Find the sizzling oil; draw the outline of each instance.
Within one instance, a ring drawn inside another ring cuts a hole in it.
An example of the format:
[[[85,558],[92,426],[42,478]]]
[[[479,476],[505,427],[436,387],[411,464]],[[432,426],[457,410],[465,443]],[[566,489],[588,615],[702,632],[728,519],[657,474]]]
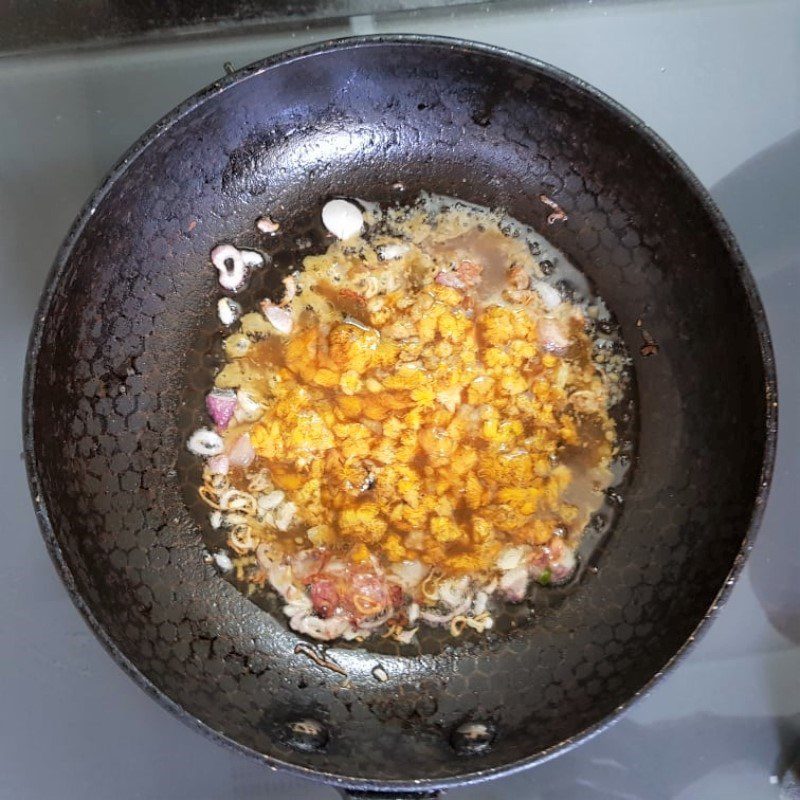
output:
[[[580,370],[604,369],[615,376],[616,391],[610,402],[617,410],[617,428],[622,423],[622,440],[627,441],[631,424],[629,397],[630,377],[623,347],[609,314],[600,300],[593,296],[585,278],[531,230],[510,219],[503,218],[501,232],[478,225],[466,232],[460,232],[448,238],[421,239],[411,225],[406,231],[396,224],[379,224],[377,228],[401,234],[437,260],[452,261],[466,258],[483,264],[483,279],[476,293],[476,311],[488,304],[501,304],[509,260],[526,258],[537,264],[539,279],[566,295],[585,311],[592,338],[571,345],[566,355]],[[624,478],[624,458],[616,458],[620,448],[615,449],[615,463],[601,465],[600,451],[608,448],[608,433],[589,414],[580,424],[579,444],[562,448],[557,459],[571,470],[572,478],[564,497],[579,510],[577,516],[563,527],[570,544],[578,545],[583,531],[593,514],[601,510],[607,511],[603,490]],[[358,320],[363,309],[342,302],[333,283],[309,288],[303,287],[307,300],[312,290],[316,296],[306,309],[305,325],[315,318],[325,335],[333,322],[349,317]],[[256,344],[246,360],[249,370],[255,375],[265,375],[287,365],[285,341],[278,336],[269,336]],[[457,206],[469,214],[482,215],[485,211],[445,198],[426,197],[422,203],[428,219]],[[280,546],[289,552],[309,545],[295,528],[279,537]],[[419,451],[411,462],[422,471],[431,465],[432,455]],[[462,505],[453,510],[453,520],[465,524],[473,511]],[[469,552],[470,544],[467,539],[451,544],[449,555]],[[323,391],[324,400],[333,404],[339,392],[338,386]],[[266,461],[281,485],[283,467],[280,463]],[[479,451],[482,443],[477,436],[467,436],[465,442]],[[341,539],[331,542],[334,549],[344,552],[350,545]],[[285,485],[290,491],[294,483],[289,479]],[[231,435],[239,434],[242,430],[232,428]],[[321,297],[325,304],[321,307],[317,301]],[[598,362],[598,352],[605,358]]]

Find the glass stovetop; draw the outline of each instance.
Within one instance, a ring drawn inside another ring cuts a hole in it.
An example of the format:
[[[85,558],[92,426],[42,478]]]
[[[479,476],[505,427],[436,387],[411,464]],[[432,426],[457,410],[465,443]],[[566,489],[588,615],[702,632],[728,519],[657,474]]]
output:
[[[711,629],[686,660],[614,726],[573,751],[518,776],[450,792],[453,800],[558,798],[562,800],[765,800],[778,797],[777,777],[800,752],[800,562],[798,523],[800,472],[800,358],[796,336],[800,283],[800,6],[795,0],[648,0],[642,2],[561,0],[551,3],[440,4],[437,9],[265,25],[241,35],[210,28],[197,40],[183,37],[67,52],[41,52],[0,60],[0,410],[7,422],[0,430],[3,557],[0,561],[0,680],[5,698],[0,723],[0,797],[18,800],[109,798],[116,800],[334,798],[334,790],[282,775],[223,749],[183,725],[139,690],[100,648],[70,602],[49,561],[34,520],[20,456],[19,412],[23,356],[35,305],[51,260],[79,207],[112,163],[150,124],[184,98],[220,76],[226,61],[238,66],[298,44],[337,36],[378,32],[418,32],[476,39],[534,55],[584,78],[625,105],[663,136],[707,185],[730,222],[749,261],[766,306],[777,353],[781,402],[781,435],[772,496],[748,566]]]

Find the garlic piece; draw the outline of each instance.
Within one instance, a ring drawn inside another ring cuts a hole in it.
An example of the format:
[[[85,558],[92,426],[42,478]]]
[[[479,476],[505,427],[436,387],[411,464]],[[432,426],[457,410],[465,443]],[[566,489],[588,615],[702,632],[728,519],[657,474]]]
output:
[[[239,389],[236,394],[237,404],[234,414],[235,419],[239,422],[253,422],[258,420],[262,413],[262,406],[250,394],[243,390]]]
[[[327,230],[339,239],[346,240],[360,233],[364,224],[362,211],[354,204],[344,199],[334,199],[325,204],[322,210],[322,221]]]
[[[239,318],[242,312],[242,308],[240,304],[230,298],[224,297],[217,302],[218,316],[221,323],[226,326],[231,325]]]
[[[289,334],[293,327],[293,320],[291,312],[287,309],[270,304],[263,304],[262,306],[265,317],[278,332],[284,334]]]
[[[500,554],[497,560],[497,567],[503,571],[508,571],[516,568],[521,565],[526,554],[526,550],[522,547],[506,547]]]
[[[379,255],[384,260],[395,260],[401,258],[410,251],[410,245],[403,243],[389,243],[378,248]]]
[[[553,309],[562,303],[562,298],[558,290],[543,281],[534,281],[533,288],[539,296],[547,309]]]
[[[213,554],[213,558],[217,566],[221,571],[226,572],[231,571],[234,566],[230,557],[225,552],[217,552]]]
[[[256,222],[256,227],[261,233],[272,234],[277,233],[280,227],[279,223],[275,222],[270,216],[261,216]]]
[[[258,508],[263,511],[268,511],[274,509],[284,501],[285,497],[285,493],[280,490],[276,490],[260,497],[257,502]]]
[[[224,443],[221,437],[217,433],[206,428],[200,428],[191,435],[187,443],[187,447],[193,454],[208,457],[220,454],[224,448]]]
[[[275,514],[275,521],[277,529],[283,532],[287,531],[291,524],[298,507],[296,507],[292,502],[288,502],[279,507]]]

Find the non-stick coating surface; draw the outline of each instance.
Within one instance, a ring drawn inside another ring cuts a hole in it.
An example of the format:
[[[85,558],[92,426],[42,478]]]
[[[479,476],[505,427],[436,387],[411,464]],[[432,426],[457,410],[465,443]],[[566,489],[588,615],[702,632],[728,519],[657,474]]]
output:
[[[40,518],[55,558],[77,601],[122,663],[188,715],[243,749],[343,782],[388,781],[431,786],[529,761],[596,725],[645,686],[684,645],[727,580],[765,492],[774,433],[772,366],[764,321],[743,262],[709,202],[675,157],[624,112],[560,72],[500,51],[432,40],[369,40],[347,43],[253,66],[191,100],[146,136],[93,199],[61,252],[34,334],[26,399],[28,457]],[[425,189],[506,210],[539,229],[589,275],[618,318],[636,363],[641,424],[637,461],[620,520],[598,564],[576,589],[544,602],[510,634],[465,642],[418,657],[333,648],[331,655],[350,672],[350,685],[293,652],[298,639],[280,620],[257,608],[205,564],[199,526],[184,500],[178,467],[186,434],[201,416],[184,403],[188,385],[210,374],[199,353],[216,325],[214,301],[220,294],[207,254],[216,242],[242,235],[264,211],[290,222],[335,194],[380,200],[397,180],[412,194]],[[484,753],[467,757],[453,749],[453,731],[465,721],[485,722],[495,737]],[[566,223],[547,227],[542,192],[555,199],[570,216]],[[659,345],[658,354],[643,358],[640,320]],[[315,736],[291,733],[297,720],[315,720]],[[380,660],[390,679],[381,684],[371,672]]]

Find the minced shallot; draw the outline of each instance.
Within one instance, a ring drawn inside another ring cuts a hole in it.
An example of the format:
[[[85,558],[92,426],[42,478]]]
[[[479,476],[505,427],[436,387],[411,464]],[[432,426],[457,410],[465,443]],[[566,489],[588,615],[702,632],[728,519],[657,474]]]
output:
[[[236,393],[230,389],[221,389],[215,388],[207,394],[205,400],[206,408],[208,412],[218,429],[224,430],[228,425],[233,417],[237,403]]]
[[[264,263],[264,257],[258,252],[244,249],[240,250],[231,244],[225,243],[216,246],[211,252],[211,261],[219,273],[219,281],[221,286],[229,291],[236,292],[243,288],[249,276],[251,269],[261,267]]]

